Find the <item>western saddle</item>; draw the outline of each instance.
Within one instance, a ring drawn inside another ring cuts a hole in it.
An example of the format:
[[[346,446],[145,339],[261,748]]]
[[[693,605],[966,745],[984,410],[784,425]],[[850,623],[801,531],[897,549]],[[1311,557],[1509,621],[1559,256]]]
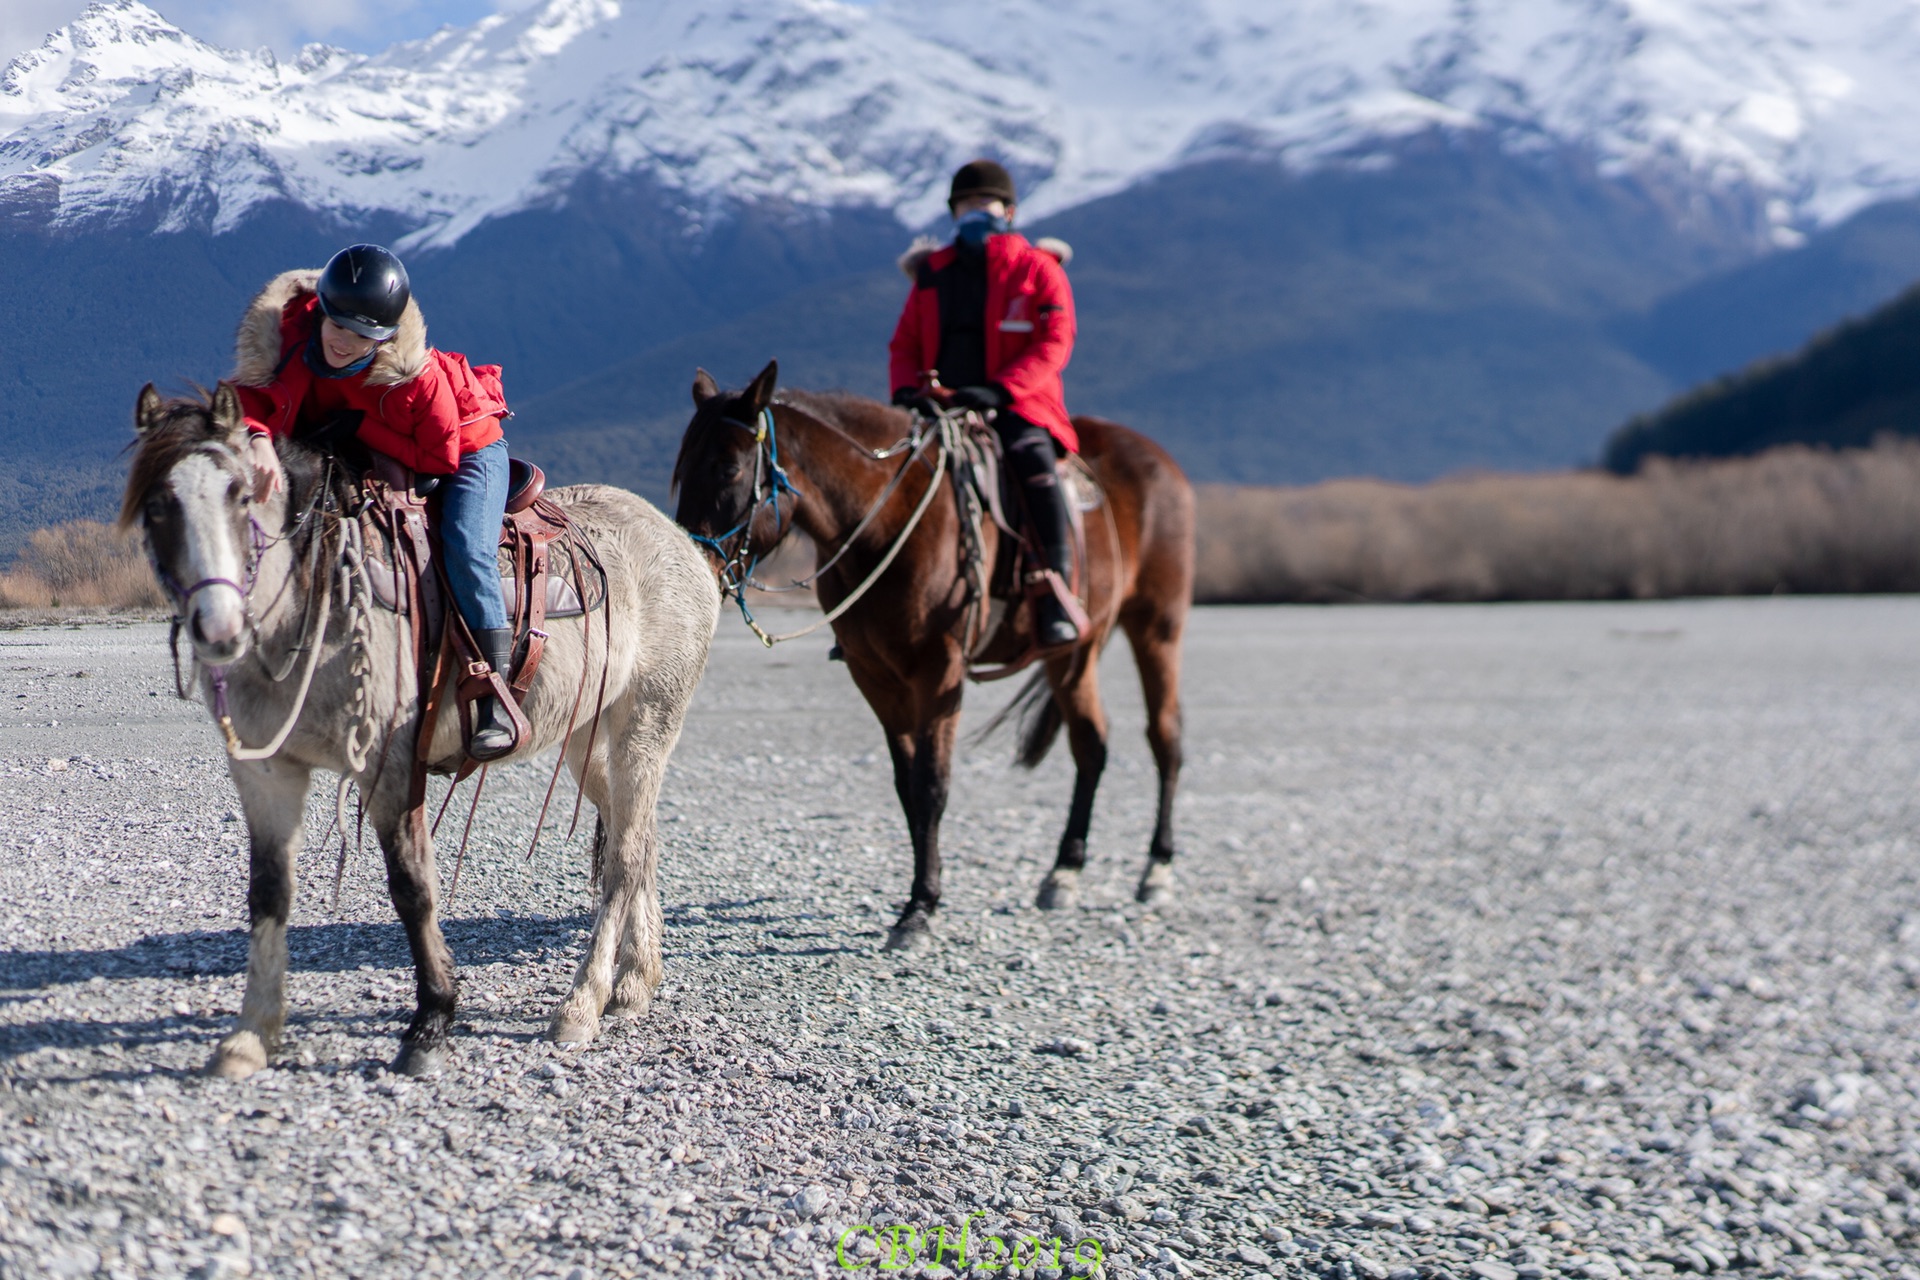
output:
[[[516,749],[531,737],[522,704],[538,672],[548,637],[545,625],[552,618],[581,616],[606,607],[607,573],[591,541],[558,504],[544,494],[545,478],[538,466],[516,459],[510,461],[509,497],[498,543],[502,587],[515,637],[512,671],[495,671],[483,657],[451,597],[439,559],[434,500],[416,487],[416,474],[393,459],[377,454],[362,481],[364,499],[361,508],[370,594],[377,605],[408,619],[423,708],[416,748],[415,786],[422,799],[428,770],[453,772],[461,779],[479,765],[467,751],[473,730],[472,701],[490,692],[513,725]],[[451,761],[429,759],[446,674],[450,663],[459,675],[453,687],[462,729],[460,755]]]

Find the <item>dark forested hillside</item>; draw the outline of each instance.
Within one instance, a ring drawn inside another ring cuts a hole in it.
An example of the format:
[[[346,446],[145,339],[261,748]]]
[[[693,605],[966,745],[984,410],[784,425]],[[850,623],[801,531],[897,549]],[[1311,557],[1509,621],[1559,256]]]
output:
[[[1920,273],[1920,206],[1876,209],[1790,253],[1757,257],[1737,208],[1674,216],[1669,198],[1599,175],[1579,153],[1511,156],[1476,135],[1439,132],[1407,141],[1391,165],[1303,174],[1249,161],[1197,164],[1044,220],[1033,229],[1070,240],[1082,333],[1067,380],[1070,407],[1127,420],[1157,435],[1199,480],[1295,484],[1357,473],[1411,481],[1469,468],[1543,469],[1589,461],[1608,428],[1674,394],[1703,363],[1717,371],[1791,345]],[[906,285],[891,263],[913,234],[884,213],[768,207],[708,211],[698,235],[661,191],[587,177],[561,203],[493,220],[448,250],[408,255],[435,343],[506,367],[515,449],[543,462],[556,481],[601,478],[661,497],[696,364],[737,385],[775,356],[789,384],[884,394],[885,346]],[[111,513],[133,397],[141,383],[211,382],[229,368],[231,332],[247,296],[278,269],[319,263],[339,243],[398,235],[390,223],[338,224],[280,205],[223,234],[129,226],[57,231],[0,216],[0,278],[8,308],[0,333],[0,442],[12,464],[0,485],[0,558],[39,524]]]
[[[1632,419],[1607,442],[1604,465],[1620,473],[1632,472],[1649,456],[1696,458],[1747,455],[1787,442],[1843,447],[1863,446],[1880,434],[1920,435],[1920,286],[1867,316],[1822,334],[1794,356],[1766,361],[1702,386],[1652,414]]]
[[[1196,476],[1258,483],[1299,482],[1352,473],[1416,480],[1467,467],[1540,468],[1588,458],[1608,425],[1671,391],[1667,379],[1617,343],[1609,325],[1652,305],[1676,280],[1693,280],[1744,251],[1728,229],[1680,231],[1639,191],[1599,179],[1573,156],[1519,160],[1472,140],[1438,134],[1407,148],[1390,170],[1293,175],[1275,166],[1224,162],[1191,167],[1042,221],[1033,230],[1069,240],[1081,333],[1067,380],[1069,407],[1130,422],[1158,436]],[[885,394],[886,343],[908,284],[890,265],[809,286],[727,322],[677,338],[521,405],[521,432],[567,432],[570,445],[622,465],[668,457],[687,414],[686,388],[697,364],[736,384],[777,355],[788,383]]]

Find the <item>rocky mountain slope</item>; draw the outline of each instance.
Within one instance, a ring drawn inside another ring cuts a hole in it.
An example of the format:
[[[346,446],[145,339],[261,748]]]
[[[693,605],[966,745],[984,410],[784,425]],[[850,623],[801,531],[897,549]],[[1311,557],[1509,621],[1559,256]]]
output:
[[[207,45],[137,0],[106,0],[0,71],[0,273],[12,301],[0,347],[0,438],[17,465],[0,487],[0,550],[33,523],[103,508],[138,385],[219,378],[238,308],[267,276],[357,238],[396,243],[408,256],[438,344],[506,364],[521,438],[569,468],[657,488],[693,363],[739,379],[780,355],[797,381],[881,392],[881,353],[902,285],[889,264],[913,232],[936,221],[950,168],[982,150],[1003,157],[1021,179],[1024,220],[1075,240],[1084,332],[1068,382],[1072,405],[1150,428],[1200,477],[1260,482],[1367,472],[1414,480],[1466,467],[1557,467],[1590,459],[1607,429],[1706,375],[1791,346],[1920,276],[1920,161],[1901,131],[1920,100],[1920,18],[1896,3],[1383,0],[1364,4],[1251,0],[975,0],[967,5],[743,0],[719,10],[681,0],[558,0],[366,56],[313,46],[291,59]]]

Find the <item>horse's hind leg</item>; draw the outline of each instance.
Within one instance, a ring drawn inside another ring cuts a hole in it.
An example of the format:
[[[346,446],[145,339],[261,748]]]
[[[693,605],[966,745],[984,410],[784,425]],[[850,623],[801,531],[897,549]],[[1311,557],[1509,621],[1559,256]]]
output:
[[[650,831],[636,880],[635,899],[627,914],[611,996],[604,1012],[608,1017],[638,1017],[646,1012],[664,977],[662,946],[665,926],[657,886],[657,871],[659,844],[657,833]]]
[[[633,711],[622,717],[609,708],[607,750],[586,763],[581,784],[600,812],[595,838],[600,874],[600,897],[590,938],[571,992],[551,1019],[549,1038],[560,1043],[584,1043],[595,1038],[603,1013],[635,1015],[645,1011],[664,974],[661,950],[663,923],[657,888],[656,808],[667,761],[678,736],[687,698],[649,697],[650,691],[632,696]]]
[[[238,1079],[262,1069],[276,1048],[285,1017],[286,935],[293,893],[295,859],[301,843],[310,770],[271,760],[254,763],[233,762],[230,769],[248,822],[250,838],[249,939],[245,992],[237,1027],[220,1041],[207,1070],[212,1074]]]
[[[1073,905],[1078,895],[1094,801],[1107,759],[1107,724],[1098,686],[1097,656],[1091,649],[1050,662],[1048,676],[1053,685],[1054,706],[1063,719],[1076,768],[1075,786],[1067,824],[1060,841],[1054,866],[1040,887],[1036,905],[1047,910]]]
[[[385,856],[389,895],[408,938],[416,975],[416,1014],[402,1037],[402,1048],[392,1068],[398,1073],[416,1076],[435,1074],[447,1064],[457,996],[454,962],[439,925],[437,914],[437,872],[423,805],[408,807],[404,797],[392,794],[405,789],[406,771],[394,770],[389,772],[391,783],[373,806],[374,822]]]
[[[1122,620],[1139,669],[1147,717],[1147,736],[1159,776],[1157,814],[1146,867],[1135,895],[1140,902],[1151,903],[1164,897],[1171,890],[1174,855],[1173,810],[1182,762],[1182,721],[1179,698],[1179,664],[1185,611],[1142,610],[1125,614]]]

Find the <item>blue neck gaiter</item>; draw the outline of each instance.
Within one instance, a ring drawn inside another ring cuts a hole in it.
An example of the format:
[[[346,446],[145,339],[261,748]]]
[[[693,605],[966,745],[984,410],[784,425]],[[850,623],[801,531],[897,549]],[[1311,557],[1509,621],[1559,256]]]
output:
[[[337,368],[328,363],[321,345],[317,326],[304,349],[303,358],[310,369],[318,376],[333,379],[350,377],[367,369],[379,352],[378,344],[364,357],[348,366]]]
[[[1012,226],[1005,217],[997,216],[986,210],[976,208],[955,221],[955,238],[957,243],[975,250],[982,249],[990,236],[1009,232]]]

